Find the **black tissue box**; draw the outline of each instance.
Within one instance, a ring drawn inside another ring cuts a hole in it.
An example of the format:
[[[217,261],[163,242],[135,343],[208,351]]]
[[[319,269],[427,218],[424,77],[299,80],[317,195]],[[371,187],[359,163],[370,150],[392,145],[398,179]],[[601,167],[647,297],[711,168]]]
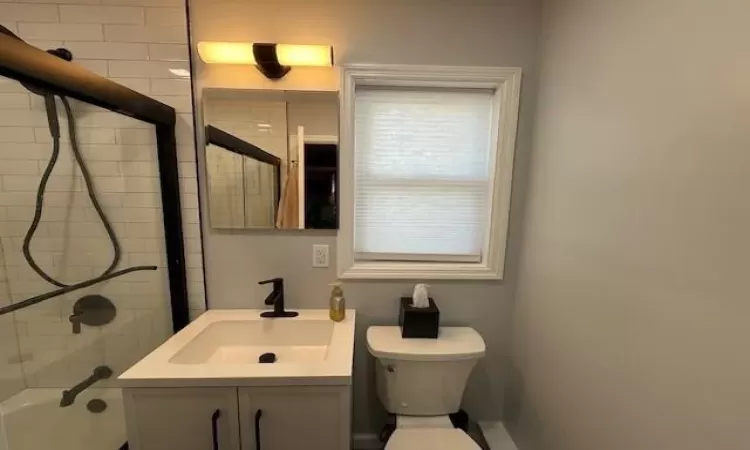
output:
[[[429,297],[429,307],[425,308],[414,308],[411,297],[402,297],[400,300],[399,325],[401,329],[402,338],[430,338],[434,339],[438,338],[439,330],[439,310],[433,299]]]

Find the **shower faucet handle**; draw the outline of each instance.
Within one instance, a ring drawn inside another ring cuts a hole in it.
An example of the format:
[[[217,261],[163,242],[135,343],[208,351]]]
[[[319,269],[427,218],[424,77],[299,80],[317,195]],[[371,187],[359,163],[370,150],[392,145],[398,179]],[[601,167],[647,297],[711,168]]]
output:
[[[80,313],[74,313],[69,316],[69,321],[71,322],[72,326],[72,330],[73,334],[80,334],[81,332],[81,328],[82,314]]]

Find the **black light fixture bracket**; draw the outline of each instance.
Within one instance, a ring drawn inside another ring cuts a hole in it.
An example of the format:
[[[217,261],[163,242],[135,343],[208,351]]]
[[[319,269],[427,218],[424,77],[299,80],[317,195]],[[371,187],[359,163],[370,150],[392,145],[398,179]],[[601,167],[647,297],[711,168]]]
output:
[[[280,64],[276,50],[276,44],[272,43],[253,43],[253,55],[259,71],[268,78],[276,80],[282,78],[291,70],[291,66],[285,66]]]

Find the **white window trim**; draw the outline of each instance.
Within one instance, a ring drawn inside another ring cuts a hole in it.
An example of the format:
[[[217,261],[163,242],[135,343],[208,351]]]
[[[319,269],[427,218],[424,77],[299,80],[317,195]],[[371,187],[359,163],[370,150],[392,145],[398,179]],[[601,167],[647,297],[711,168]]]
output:
[[[337,268],[339,277],[346,279],[502,279],[504,268],[508,229],[514,154],[518,117],[521,79],[521,68],[509,68],[444,66],[375,65],[345,65],[341,71],[341,116],[339,157],[340,161],[339,182],[340,224],[337,247]],[[491,156],[491,172],[493,183],[490,201],[492,207],[481,263],[459,262],[451,263],[439,262],[363,261],[355,259],[354,244],[354,175],[355,171],[354,150],[354,106],[356,86],[362,85],[421,87],[474,88],[494,89],[496,93],[493,99],[493,130],[490,143],[496,150]]]

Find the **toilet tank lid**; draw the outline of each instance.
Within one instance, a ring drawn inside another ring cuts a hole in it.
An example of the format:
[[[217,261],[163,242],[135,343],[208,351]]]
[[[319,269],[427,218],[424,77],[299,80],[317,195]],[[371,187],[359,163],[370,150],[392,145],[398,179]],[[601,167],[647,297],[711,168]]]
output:
[[[402,338],[400,327],[396,326],[370,326],[367,331],[367,342],[370,353],[378,358],[419,361],[446,361],[478,358],[484,355],[486,347],[483,338],[471,327],[441,327],[437,339]]]

